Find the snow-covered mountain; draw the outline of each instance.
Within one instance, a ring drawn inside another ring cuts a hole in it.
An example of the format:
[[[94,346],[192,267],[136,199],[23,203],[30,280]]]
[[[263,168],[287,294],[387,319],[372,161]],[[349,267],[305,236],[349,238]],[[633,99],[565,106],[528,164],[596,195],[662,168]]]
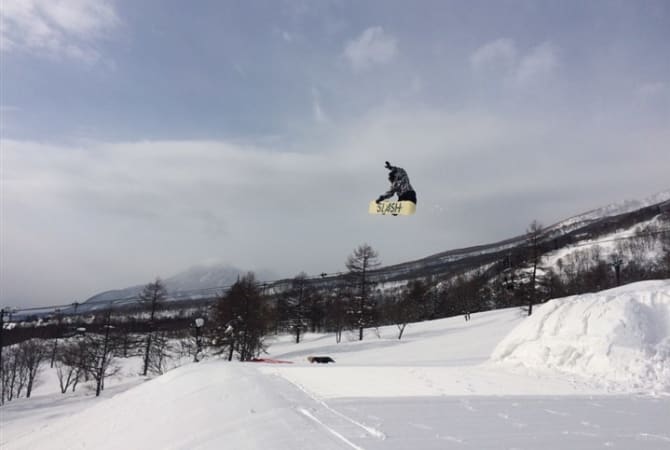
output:
[[[205,294],[219,293],[222,288],[232,285],[238,277],[246,274],[249,270],[244,270],[230,264],[222,263],[202,264],[193,266],[186,270],[163,280],[169,296],[174,299],[181,299],[188,296],[199,297]],[[146,285],[138,285],[120,289],[107,291],[96,295],[86,300],[85,304],[104,303],[115,301],[130,300],[135,299]],[[276,278],[275,274],[268,270],[254,272],[259,281],[272,280]]]
[[[642,200],[629,199],[607,205],[572,217],[559,222],[548,227],[548,230],[563,230],[564,232],[568,230],[578,228],[594,221],[605,218],[628,213],[651,206],[670,202],[670,189],[657,193]]]
[[[165,282],[169,292],[188,291],[206,288],[217,288],[226,287],[232,285],[240,275],[244,275],[247,271],[238,268],[232,265],[223,263],[216,264],[202,264],[193,266],[186,270],[171,277],[166,279]],[[267,270],[254,272],[259,281],[268,281],[276,278],[276,274]]]

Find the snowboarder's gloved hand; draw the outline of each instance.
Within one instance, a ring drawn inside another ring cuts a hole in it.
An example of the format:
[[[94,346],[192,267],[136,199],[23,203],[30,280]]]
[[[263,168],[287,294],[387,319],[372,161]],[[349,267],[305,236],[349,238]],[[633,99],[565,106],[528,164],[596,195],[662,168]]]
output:
[[[389,169],[389,171],[392,167],[388,161],[385,161],[385,168]]]
[[[384,197],[383,196],[379,196],[376,201],[376,203],[379,203],[383,201],[384,199]]]

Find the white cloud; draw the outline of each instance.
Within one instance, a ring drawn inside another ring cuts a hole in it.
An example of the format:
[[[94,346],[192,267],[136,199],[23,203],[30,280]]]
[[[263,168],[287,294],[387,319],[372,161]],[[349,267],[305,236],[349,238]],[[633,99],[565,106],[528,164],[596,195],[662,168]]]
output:
[[[2,180],[4,280],[7,298],[24,291],[29,274],[40,273],[44,302],[68,302],[63,289],[78,286],[89,295],[102,290],[139,284],[158,275],[166,277],[207,258],[219,258],[245,269],[270,268],[282,276],[291,276],[303,270],[311,274],[342,270],[347,255],[359,244],[366,241],[380,252],[384,265],[407,261],[452,248],[505,238],[522,231],[534,217],[546,223],[601,205],[600,198],[613,200],[642,191],[646,194],[665,188],[670,160],[667,131],[634,133],[628,127],[607,127],[602,133],[569,120],[549,120],[538,115],[528,117],[387,106],[333,127],[312,127],[326,130],[318,138],[294,143],[294,152],[287,152],[278,143],[253,146],[221,141],[149,141],[58,146],[2,140],[4,171]],[[406,168],[419,195],[419,212],[410,220],[384,221],[366,214],[367,203],[388,188],[384,160]],[[398,246],[398,233],[407,236],[407,245]],[[319,90],[312,89],[312,100],[318,105]],[[645,177],[628,177],[630,173],[645,173]],[[636,157],[631,159],[630,148],[636,148]],[[81,293],[71,298],[86,298]]]
[[[100,55],[93,45],[94,41],[102,37],[105,33],[118,25],[119,19],[110,0],[3,0],[0,15],[3,24],[0,39],[2,43],[0,47],[0,51],[28,51],[42,55],[58,58],[62,57],[90,62],[98,60]]]
[[[344,55],[351,64],[354,69],[358,71],[367,69],[377,64],[385,64],[393,60],[397,53],[397,42],[395,38],[385,33],[381,27],[372,27],[367,29],[356,39],[347,44],[344,51]]]
[[[556,47],[548,42],[546,42],[535,47],[522,58],[516,70],[516,79],[519,83],[524,84],[538,78],[552,74],[559,65],[559,61]]]
[[[516,63],[517,53],[516,45],[512,39],[502,38],[484,45],[470,55],[470,63],[473,69],[477,72],[482,72],[491,69],[501,69],[506,71],[513,67]]]
[[[325,113],[322,106],[320,93],[317,88],[313,88],[312,91],[313,113],[315,121],[320,124],[324,124],[330,121],[328,117]]]
[[[559,67],[558,47],[549,42],[545,42],[536,46],[525,53],[519,51],[514,40],[507,38],[501,38],[486,44],[475,50],[470,56],[470,64],[474,72],[480,74],[488,74],[492,72],[497,72],[507,81],[511,81],[517,85],[523,85],[551,74]]]

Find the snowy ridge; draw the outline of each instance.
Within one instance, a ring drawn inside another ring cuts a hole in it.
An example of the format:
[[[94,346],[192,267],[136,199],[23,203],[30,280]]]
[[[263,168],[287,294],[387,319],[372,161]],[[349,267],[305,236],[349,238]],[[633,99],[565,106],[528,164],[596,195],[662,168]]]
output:
[[[416,277],[418,272],[424,276],[428,273],[439,274],[446,272],[453,272],[456,267],[459,271],[476,269],[504,257],[503,253],[513,252],[526,244],[527,240],[525,234],[493,243],[458,249],[437,253],[421,259],[379,268],[376,273],[384,279],[399,280],[405,278]],[[611,226],[612,217],[632,213],[651,206],[657,205],[661,206],[670,202],[670,189],[658,193],[643,200],[629,200],[613,204],[587,212],[559,222],[544,228],[545,239],[551,239],[572,234],[576,243],[582,243],[591,233],[598,232],[597,225],[602,221],[609,221],[607,225]],[[631,229],[629,223],[622,221],[631,231],[627,234],[613,233],[606,237],[601,236],[599,240],[631,235],[639,226],[654,223],[648,220],[640,223],[640,218],[636,217],[637,222]],[[583,232],[583,235],[573,234]]]
[[[550,301],[538,308],[533,315],[512,331],[494,350],[491,360],[498,365],[538,372],[552,371],[583,377],[610,390],[625,392],[670,392],[670,280],[638,283],[593,294],[578,295]]]
[[[604,218],[632,212],[642,208],[670,201],[670,189],[659,192],[642,200],[625,200],[618,202],[580,214],[559,222],[547,228],[548,231],[559,230],[571,230],[593,221]]]

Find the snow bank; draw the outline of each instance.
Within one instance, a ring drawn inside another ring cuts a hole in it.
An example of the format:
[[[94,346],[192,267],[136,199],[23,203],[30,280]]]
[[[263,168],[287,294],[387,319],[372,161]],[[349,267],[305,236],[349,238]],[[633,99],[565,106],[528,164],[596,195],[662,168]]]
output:
[[[181,367],[110,398],[93,399],[92,405],[84,410],[36,424],[35,428],[20,436],[11,431],[7,440],[0,432],[0,447],[4,450],[22,450],[45,449],[56,450],[87,449],[106,450],[129,449],[219,449],[224,448],[257,450],[298,448],[290,445],[283,445],[282,439],[290,440],[295,433],[305,442],[305,448],[333,448],[317,446],[310,441],[316,430],[305,425],[305,420],[295,409],[291,401],[280,394],[275,379],[261,376],[254,365],[210,361]],[[24,408],[29,408],[30,403],[24,401]]]
[[[586,378],[613,391],[626,392],[670,392],[670,280],[637,283],[593,294],[579,295],[550,301],[535,310],[534,314],[511,331],[497,346],[491,356],[491,361],[500,365],[537,372],[555,371],[581,378]]]

